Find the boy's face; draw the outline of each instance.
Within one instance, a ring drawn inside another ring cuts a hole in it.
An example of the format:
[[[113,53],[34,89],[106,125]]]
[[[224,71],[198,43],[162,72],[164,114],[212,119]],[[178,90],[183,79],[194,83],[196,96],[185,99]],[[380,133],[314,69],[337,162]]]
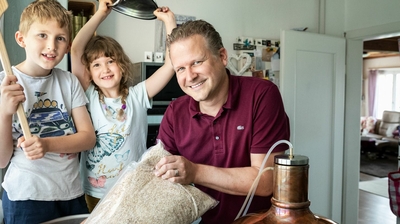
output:
[[[21,47],[25,48],[26,54],[26,62],[32,69],[37,68],[41,68],[45,70],[50,70],[54,68],[63,58],[66,53],[68,53],[70,46],[69,33],[66,27],[60,29],[58,22],[49,20],[42,23],[36,20],[31,26],[28,32],[23,34],[19,30],[16,34],[16,38],[17,42]]]

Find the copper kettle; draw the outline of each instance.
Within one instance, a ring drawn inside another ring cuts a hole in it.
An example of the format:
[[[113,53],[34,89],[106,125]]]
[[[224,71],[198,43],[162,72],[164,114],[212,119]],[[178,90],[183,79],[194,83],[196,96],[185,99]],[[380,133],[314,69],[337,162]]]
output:
[[[284,154],[275,156],[273,188],[273,196],[271,200],[272,204],[271,208],[266,212],[248,214],[237,219],[232,224],[271,224],[275,223],[284,224],[301,224],[305,223],[310,224],[333,224],[337,223],[322,216],[315,215],[309,210],[310,202],[308,199],[308,171],[309,167],[308,162],[308,157],[300,155],[292,155]]]

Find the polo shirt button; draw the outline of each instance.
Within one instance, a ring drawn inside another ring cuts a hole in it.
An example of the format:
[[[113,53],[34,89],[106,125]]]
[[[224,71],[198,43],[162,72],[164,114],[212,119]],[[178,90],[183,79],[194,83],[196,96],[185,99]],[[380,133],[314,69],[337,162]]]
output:
[[[215,139],[218,140],[220,139],[219,136],[216,136]]]

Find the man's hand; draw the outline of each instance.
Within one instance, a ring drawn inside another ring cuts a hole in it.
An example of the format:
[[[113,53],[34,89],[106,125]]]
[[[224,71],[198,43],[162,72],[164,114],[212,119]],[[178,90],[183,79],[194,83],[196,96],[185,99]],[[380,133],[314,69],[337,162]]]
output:
[[[181,156],[166,156],[157,163],[155,167],[155,175],[168,180],[175,183],[185,184],[189,184],[194,183],[196,172],[196,164],[191,162],[185,158]]]

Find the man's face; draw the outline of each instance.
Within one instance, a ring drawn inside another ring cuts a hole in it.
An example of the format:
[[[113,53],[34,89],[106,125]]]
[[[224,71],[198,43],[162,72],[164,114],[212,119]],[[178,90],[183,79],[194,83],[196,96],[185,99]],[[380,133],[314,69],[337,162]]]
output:
[[[169,50],[172,64],[176,73],[178,83],[183,91],[197,101],[211,101],[221,94],[218,87],[220,87],[224,81],[227,81],[227,76],[225,71],[225,67],[227,62],[227,57],[226,50],[222,48],[217,56],[213,55],[211,51],[207,48],[205,40],[202,36],[198,35],[193,36],[176,42],[171,45]]]
[[[32,23],[30,28],[27,33],[24,34],[18,31],[16,34],[16,38],[18,43],[21,47],[25,48],[26,54],[26,62],[33,68],[41,68],[46,70],[50,70],[54,68],[63,58],[65,54],[69,51],[69,34],[67,28],[60,28],[58,22],[50,19],[43,23],[37,21]]]

